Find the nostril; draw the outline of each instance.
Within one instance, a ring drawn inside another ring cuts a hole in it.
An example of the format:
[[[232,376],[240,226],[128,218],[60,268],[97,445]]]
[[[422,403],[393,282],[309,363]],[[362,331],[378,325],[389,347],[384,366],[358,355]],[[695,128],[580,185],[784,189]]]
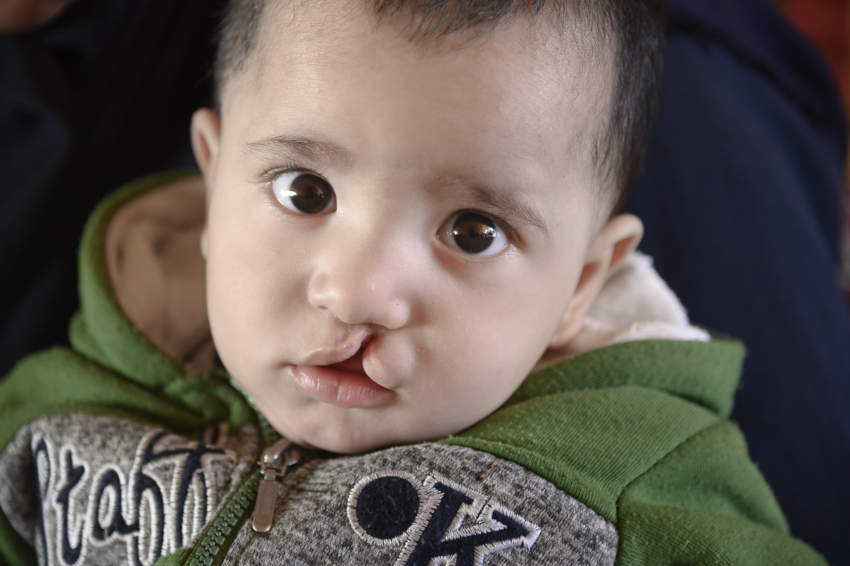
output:
[[[339,300],[339,290],[334,288],[326,274],[322,273],[317,273],[310,281],[307,287],[307,299],[310,305],[321,311],[330,311],[335,317],[340,318],[335,311],[335,307]]]
[[[309,304],[318,311],[326,311],[343,323],[353,325],[375,325],[392,330],[405,326],[410,314],[409,306],[404,295],[404,286],[398,278],[383,276],[384,272],[356,273],[346,270],[337,271],[322,270],[314,274],[307,287],[307,299]]]

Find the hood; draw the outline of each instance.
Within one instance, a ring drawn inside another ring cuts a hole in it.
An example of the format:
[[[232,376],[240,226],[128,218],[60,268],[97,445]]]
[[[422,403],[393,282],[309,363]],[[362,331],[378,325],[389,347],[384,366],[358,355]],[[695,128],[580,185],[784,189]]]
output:
[[[181,364],[189,373],[197,375],[216,366],[216,358],[207,316],[205,284],[205,263],[200,251],[200,238],[205,224],[205,191],[202,179],[198,175],[171,181],[136,196],[117,209],[108,224],[103,251],[113,292],[120,308],[140,332],[170,357]]]

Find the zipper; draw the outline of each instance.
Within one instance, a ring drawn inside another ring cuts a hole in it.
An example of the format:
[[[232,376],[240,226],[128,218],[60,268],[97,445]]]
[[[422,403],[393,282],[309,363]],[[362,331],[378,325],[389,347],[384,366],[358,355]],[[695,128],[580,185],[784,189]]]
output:
[[[251,473],[242,483],[234,494],[229,499],[190,554],[189,566],[211,566],[215,564],[220,564],[226,552],[222,553],[221,550],[228,548],[238,529],[244,521],[246,513],[250,508],[255,497],[260,478],[259,473]]]
[[[277,478],[284,476],[289,466],[293,466],[300,461],[301,455],[297,447],[285,438],[281,438],[275,444],[263,451],[260,463],[260,471],[262,478],[259,482],[252,524],[254,532],[263,533],[268,532],[272,525],[278,485]]]
[[[213,566],[220,565],[240,527],[247,519],[253,503],[254,510],[253,529],[257,532],[267,532],[270,528],[274,513],[278,482],[276,480],[284,475],[289,466],[297,464],[301,458],[300,452],[294,444],[280,436],[258,411],[260,430],[266,449],[262,452],[258,470],[251,472],[227,501],[183,563],[192,566]]]

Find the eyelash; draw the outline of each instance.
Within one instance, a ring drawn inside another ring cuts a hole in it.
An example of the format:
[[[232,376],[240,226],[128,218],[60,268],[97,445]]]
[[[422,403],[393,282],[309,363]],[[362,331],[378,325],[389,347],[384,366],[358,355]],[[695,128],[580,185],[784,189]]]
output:
[[[278,176],[285,173],[298,172],[316,175],[324,179],[326,178],[321,173],[311,169],[303,167],[291,162],[291,163],[281,166],[270,167],[263,172],[260,177],[262,183],[270,183]]]
[[[511,244],[521,249],[525,247],[525,243],[521,235],[511,224],[506,217],[499,214],[495,211],[489,210],[470,208],[464,208],[451,213],[453,218],[465,213],[470,213],[479,214],[489,218],[498,224],[500,228],[504,230],[507,237]],[[313,174],[327,180],[325,176],[319,172],[315,170],[300,166],[293,162],[284,165],[271,167],[267,168],[260,176],[261,181],[263,185],[270,183],[278,176],[286,173],[297,172]]]

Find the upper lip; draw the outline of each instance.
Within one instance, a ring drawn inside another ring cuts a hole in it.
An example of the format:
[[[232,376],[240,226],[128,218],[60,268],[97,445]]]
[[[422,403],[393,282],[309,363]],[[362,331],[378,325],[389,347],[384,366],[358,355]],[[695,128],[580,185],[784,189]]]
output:
[[[303,363],[298,365],[323,366],[327,366],[342,362],[357,354],[360,349],[366,346],[373,336],[369,330],[361,328],[351,331],[345,340],[338,346],[317,349],[305,356]]]

